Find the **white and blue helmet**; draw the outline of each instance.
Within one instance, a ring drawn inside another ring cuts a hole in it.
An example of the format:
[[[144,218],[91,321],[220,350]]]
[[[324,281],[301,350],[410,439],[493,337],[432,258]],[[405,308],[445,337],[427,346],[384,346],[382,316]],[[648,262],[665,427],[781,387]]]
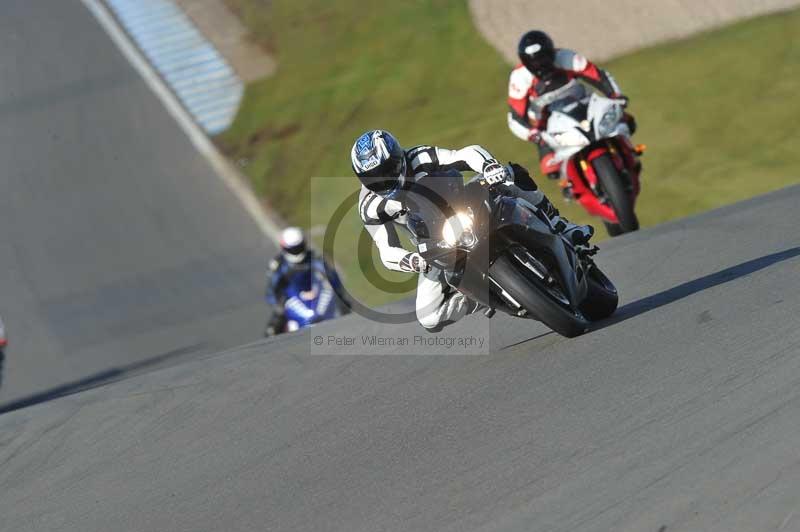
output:
[[[406,170],[406,159],[404,151],[395,137],[385,130],[371,130],[361,135],[355,142],[351,151],[351,157],[353,170],[365,187],[374,192],[385,195],[401,188],[404,182]]]

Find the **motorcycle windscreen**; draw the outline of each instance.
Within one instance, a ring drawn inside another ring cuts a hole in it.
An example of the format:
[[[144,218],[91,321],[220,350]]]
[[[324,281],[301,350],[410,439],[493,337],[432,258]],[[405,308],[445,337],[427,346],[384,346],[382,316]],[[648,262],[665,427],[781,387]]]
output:
[[[404,202],[417,219],[423,221],[426,234],[421,234],[421,226],[417,231],[416,237],[427,239],[441,239],[442,231],[446,220],[455,214],[463,202],[464,182],[462,175],[455,171],[441,174],[421,177],[416,181],[405,191]]]

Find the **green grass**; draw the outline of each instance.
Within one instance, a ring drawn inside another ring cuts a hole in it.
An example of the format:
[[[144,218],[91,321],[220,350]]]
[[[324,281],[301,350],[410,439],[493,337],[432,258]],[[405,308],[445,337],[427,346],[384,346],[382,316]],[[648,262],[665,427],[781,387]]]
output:
[[[309,227],[325,223],[333,209],[358,185],[356,178],[322,179],[328,176],[350,176],[349,148],[363,130],[380,127],[394,132],[405,146],[426,142],[451,148],[479,142],[501,159],[534,166],[535,149],[512,136],[505,124],[505,98],[509,65],[475,32],[464,0],[422,0],[374,4],[353,1],[227,0],[252,30],[254,38],[275,52],[280,66],[276,76],[250,85],[234,125],[217,140],[229,155],[240,162],[260,195],[290,222]],[[681,41],[647,49],[602,65],[612,71],[629,97],[640,128],[635,141],[646,143],[643,190],[636,210],[644,227],[716,207],[797,182],[800,154],[795,130],[800,114],[800,10],[748,21]],[[354,211],[341,225],[336,258],[358,295],[374,302],[385,299],[358,280],[356,241],[360,228]],[[563,206],[554,183],[538,180],[565,215],[586,223],[591,219],[573,205]]]

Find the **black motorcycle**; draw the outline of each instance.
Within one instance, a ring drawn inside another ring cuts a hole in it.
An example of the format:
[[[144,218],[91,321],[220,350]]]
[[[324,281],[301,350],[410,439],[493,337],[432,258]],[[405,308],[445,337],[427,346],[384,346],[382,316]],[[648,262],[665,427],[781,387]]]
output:
[[[526,199],[514,185],[504,184],[490,188],[480,174],[465,183],[461,174],[453,173],[446,176],[421,177],[406,193],[405,201],[409,208],[408,227],[420,254],[433,266],[441,270],[445,282],[471,299],[486,305],[489,317],[498,309],[515,316],[539,320],[563,336],[573,337],[587,332],[590,322],[610,316],[618,306],[617,289],[592,260],[597,248],[576,247],[556,232],[550,219]]]

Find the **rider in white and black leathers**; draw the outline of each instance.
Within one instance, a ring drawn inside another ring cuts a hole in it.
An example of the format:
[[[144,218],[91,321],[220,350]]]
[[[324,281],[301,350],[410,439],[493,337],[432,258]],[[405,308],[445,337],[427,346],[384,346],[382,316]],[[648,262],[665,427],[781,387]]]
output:
[[[592,226],[578,226],[559,216],[558,211],[536,185],[526,170],[519,165],[511,164],[510,169],[500,164],[488,151],[476,145],[454,150],[422,145],[404,151],[395,137],[383,130],[373,130],[365,133],[356,140],[351,151],[352,168],[362,183],[358,206],[361,219],[378,248],[382,262],[390,270],[419,273],[416,304],[417,317],[421,325],[429,330],[435,331],[477,309],[478,305],[444,283],[441,278],[441,271],[428,265],[423,257],[402,247],[397,232],[397,226],[405,227],[407,222],[407,207],[403,204],[401,191],[418,178],[454,170],[482,173],[486,182],[496,186],[508,187],[506,193],[522,195],[528,201],[548,214],[556,227],[576,245],[586,244],[593,233]]]

